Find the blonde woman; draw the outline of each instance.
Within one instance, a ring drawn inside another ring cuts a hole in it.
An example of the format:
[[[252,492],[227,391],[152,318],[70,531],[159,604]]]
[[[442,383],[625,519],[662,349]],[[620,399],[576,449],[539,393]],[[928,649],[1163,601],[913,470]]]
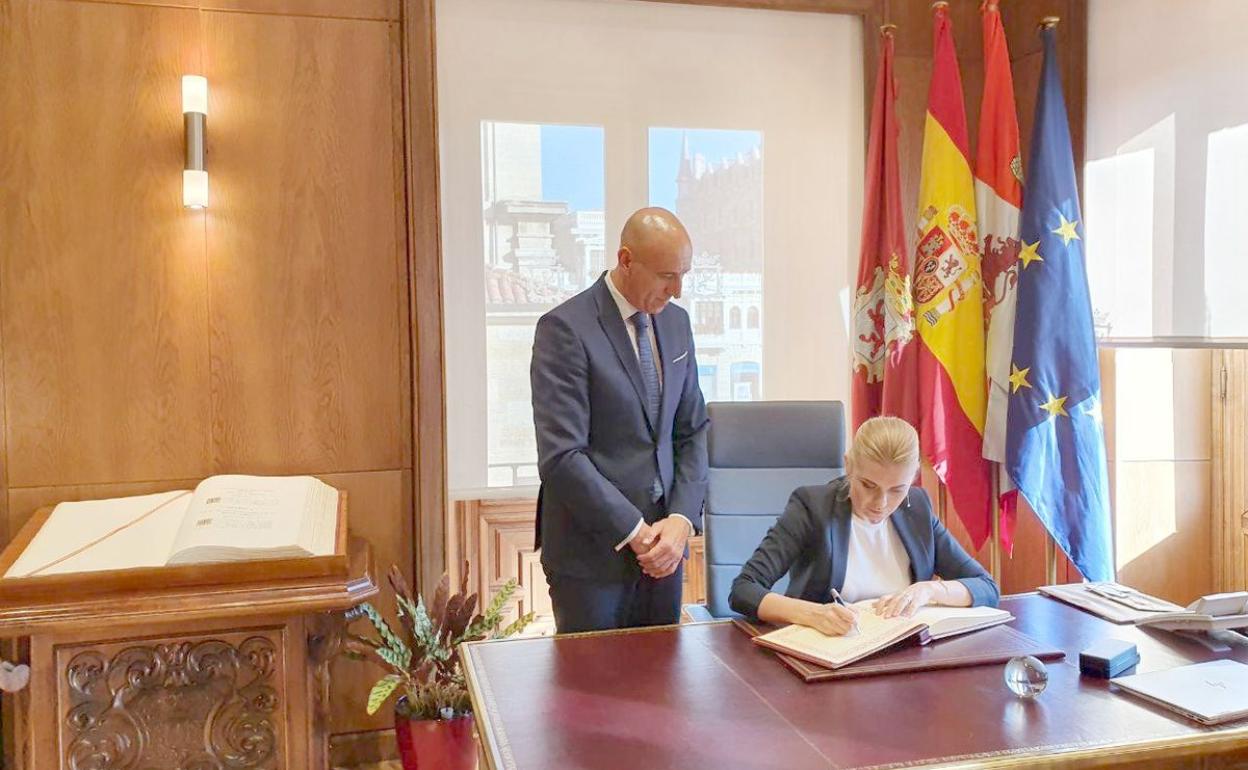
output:
[[[875,417],[862,423],[846,456],[846,475],[826,485],[801,487],[792,493],[785,511],[734,580],[729,601],[735,612],[776,624],[798,623],[832,635],[844,634],[854,626],[857,612],[846,604],[873,599],[875,610],[884,616],[909,615],[925,605],[966,606],[997,606],[1000,590],[988,573],[959,545],[933,513],[926,491],[911,486],[920,466],[917,431],[897,417]],[[773,585],[788,572],[791,579],[784,595],[771,591]]]

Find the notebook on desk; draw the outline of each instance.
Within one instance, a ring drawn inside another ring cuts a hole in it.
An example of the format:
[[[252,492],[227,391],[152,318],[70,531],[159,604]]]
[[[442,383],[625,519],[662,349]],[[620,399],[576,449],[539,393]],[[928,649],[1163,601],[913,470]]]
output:
[[[1231,660],[1218,660],[1159,671],[1122,677],[1110,680],[1112,684],[1134,695],[1206,725],[1215,725],[1248,717],[1248,665]]]

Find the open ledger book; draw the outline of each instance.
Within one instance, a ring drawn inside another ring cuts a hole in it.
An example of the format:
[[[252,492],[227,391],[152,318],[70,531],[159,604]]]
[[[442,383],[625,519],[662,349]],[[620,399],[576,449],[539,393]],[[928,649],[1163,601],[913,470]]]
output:
[[[861,602],[854,605],[859,611],[857,631],[844,636],[829,636],[812,628],[793,624],[753,638],[755,643],[828,668],[839,668],[864,658],[912,636],[926,634],[926,640],[934,640],[1008,623],[1014,617],[1007,611],[989,607],[924,607],[909,618],[904,617],[884,618],[872,611],[870,602]]]
[[[3,577],[11,578],[183,564],[330,555],[334,553],[337,533],[339,496],[338,490],[310,476],[282,477],[224,475],[207,478],[192,490],[111,499],[60,503]]]

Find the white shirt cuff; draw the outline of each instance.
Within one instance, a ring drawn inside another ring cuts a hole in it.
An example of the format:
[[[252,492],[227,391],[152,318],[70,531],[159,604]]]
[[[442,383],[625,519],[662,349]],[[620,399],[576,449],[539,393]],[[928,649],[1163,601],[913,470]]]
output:
[[[638,523],[624,539],[615,547],[615,551],[621,551],[640,531],[644,523],[644,519],[639,519]]]
[[[669,513],[669,517],[676,517],[685,521],[689,527],[689,536],[692,537],[697,533],[692,522],[689,518],[679,513]]]

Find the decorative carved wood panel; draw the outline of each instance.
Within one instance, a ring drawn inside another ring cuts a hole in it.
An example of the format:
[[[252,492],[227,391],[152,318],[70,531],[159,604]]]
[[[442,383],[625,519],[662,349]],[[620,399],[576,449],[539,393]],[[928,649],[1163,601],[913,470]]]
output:
[[[508,609],[508,617],[514,617],[519,613],[534,611],[537,617],[531,631],[541,633],[553,630],[553,615],[544,572],[540,563],[540,553],[534,550],[535,516],[535,501],[530,499],[508,499],[504,500],[471,500],[457,501],[454,508],[456,538],[451,544],[449,556],[453,579],[458,580],[464,561],[468,561],[470,590],[478,591],[484,605],[510,579],[516,579],[520,586]],[[704,539],[696,537],[689,541],[690,555],[684,566],[684,585],[682,603],[704,603],[706,595]]]
[[[71,770],[129,770],[133,768],[166,768],[176,770],[287,768],[283,729],[287,707],[282,673],[285,667],[281,632],[265,630],[196,637],[175,637],[149,641],[60,647],[56,651],[58,686],[57,714],[62,767]]]

